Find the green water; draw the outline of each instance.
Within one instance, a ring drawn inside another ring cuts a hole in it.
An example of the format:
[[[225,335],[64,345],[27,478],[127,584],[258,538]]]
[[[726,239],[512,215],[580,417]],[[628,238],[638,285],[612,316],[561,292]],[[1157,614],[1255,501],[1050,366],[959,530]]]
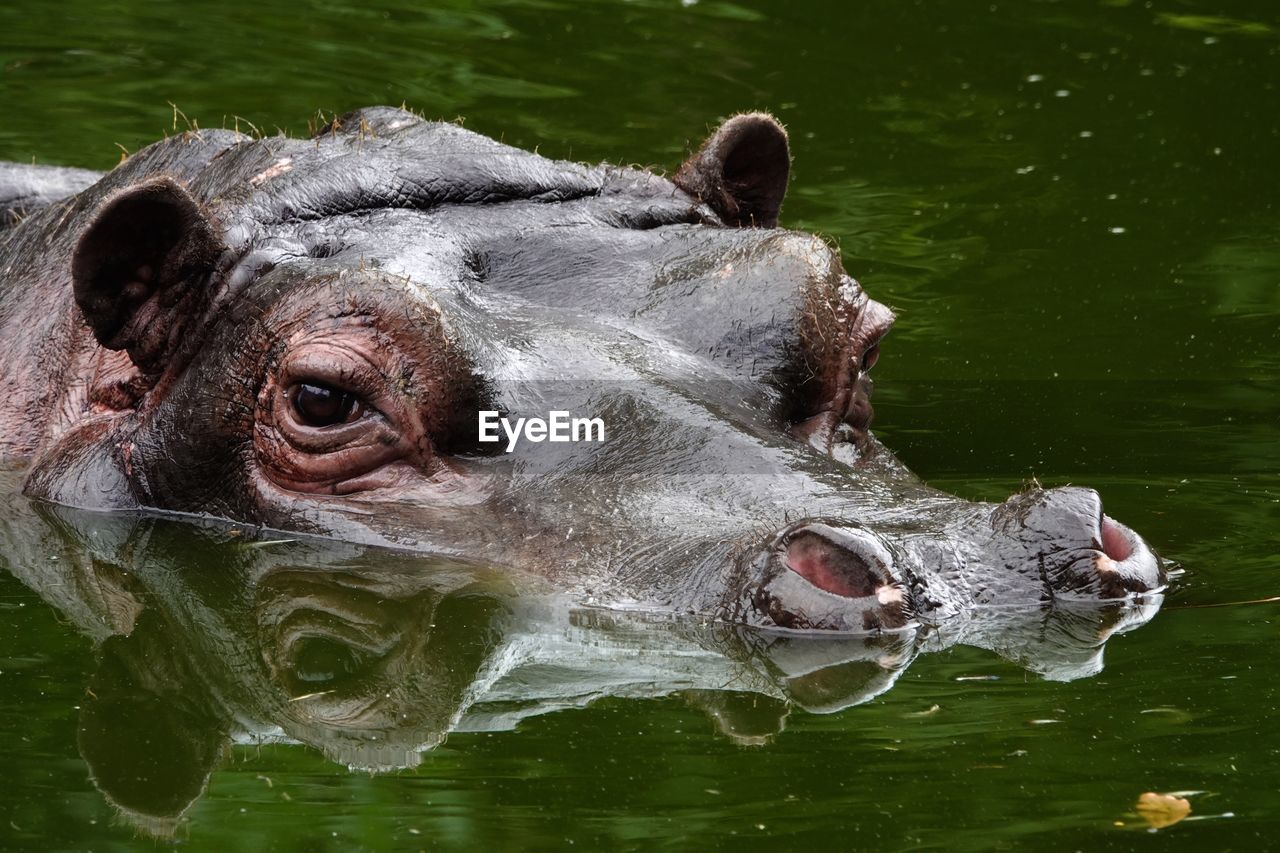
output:
[[[1151,623],[1109,641],[1104,673],[1057,683],[982,649],[962,645],[918,657],[889,690],[836,714],[793,710],[766,745],[744,745],[690,696],[623,694],[485,731],[459,731],[400,772],[349,772],[339,754],[273,737],[226,716],[253,703],[201,668],[245,650],[201,643],[202,612],[170,589],[183,566],[140,573],[73,548],[61,559],[102,574],[97,617],[53,607],[12,575],[0,573],[0,841],[5,849],[156,849],[155,832],[198,850],[485,849],[1264,849],[1280,846],[1280,759],[1275,662],[1280,603],[1202,607],[1280,595],[1280,167],[1280,15],[1274,3],[1185,0],[1066,2],[554,2],[114,2],[10,0],[0,7],[0,158],[105,168],[175,127],[227,125],[303,133],[315,112],[399,102],[552,156],[673,167],[722,115],[767,108],[789,125],[796,162],[783,224],[821,232],[840,245],[847,269],[901,317],[877,369],[877,434],[926,480],[967,497],[1001,499],[1027,478],[1098,487],[1109,509],[1186,570]],[[144,700],[86,718],[85,707],[121,681],[115,640],[100,650],[85,627],[101,614],[127,614],[134,599],[144,603],[138,635],[194,666],[160,674]],[[194,801],[176,825],[120,814],[102,790],[131,786]],[[1142,791],[1191,792],[1192,818],[1152,834],[1133,810]],[[45,530],[5,556],[29,580],[56,550]],[[185,532],[165,530],[152,562],[181,561]],[[313,669],[349,674],[361,664],[319,646]],[[778,710],[744,691],[745,715]],[[235,591],[205,589],[190,601],[234,600]]]

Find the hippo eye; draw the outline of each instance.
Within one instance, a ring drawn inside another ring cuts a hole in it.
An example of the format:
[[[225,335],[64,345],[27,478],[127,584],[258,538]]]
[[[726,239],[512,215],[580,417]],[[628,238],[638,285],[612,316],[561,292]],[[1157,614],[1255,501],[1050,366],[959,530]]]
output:
[[[880,344],[877,342],[868,348],[863,354],[861,364],[861,371],[865,373],[871,370],[878,361],[880,353]]]
[[[319,685],[330,686],[346,680],[360,672],[365,662],[356,650],[342,643],[318,637],[304,639],[293,652],[292,676],[301,685]]]
[[[309,383],[298,383],[289,394],[291,407],[299,422],[312,427],[325,427],[352,422],[357,419],[364,409],[357,395],[327,386]]]

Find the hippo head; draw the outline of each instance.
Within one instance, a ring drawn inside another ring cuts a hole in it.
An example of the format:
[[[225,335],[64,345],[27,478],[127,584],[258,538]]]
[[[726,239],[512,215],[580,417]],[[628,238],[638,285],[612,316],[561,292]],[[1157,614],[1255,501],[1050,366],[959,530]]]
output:
[[[75,506],[168,509],[537,572],[597,603],[691,612],[738,622],[793,629],[886,630],[979,604],[1038,604],[1061,597],[1116,598],[1155,590],[1164,583],[1163,567],[1138,536],[1104,515],[1096,493],[1080,489],[1030,490],[999,506],[962,501],[919,484],[871,435],[870,376],[894,316],[843,270],[838,254],[816,237],[775,227],[790,168],[786,132],[765,114],[732,117],[670,180],[642,170],[559,163],[396,110],[371,109],[339,119],[310,140],[249,139],[225,132],[167,140],[130,159],[79,201],[70,274],[77,305],[94,336],[82,357],[93,416],[55,433],[30,472],[28,493]],[[545,429],[492,443],[479,440],[482,411],[515,423],[560,412],[600,421],[604,441],[550,441]]]

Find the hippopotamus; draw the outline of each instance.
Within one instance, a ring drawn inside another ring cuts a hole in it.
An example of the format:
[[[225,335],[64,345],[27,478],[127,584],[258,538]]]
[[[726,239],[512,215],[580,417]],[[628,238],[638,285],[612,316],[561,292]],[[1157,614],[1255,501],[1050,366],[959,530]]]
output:
[[[227,130],[190,131],[152,144],[86,185],[83,173],[10,166],[0,176],[27,189],[0,192],[17,224],[0,233],[0,365],[10,385],[0,404],[0,452],[26,461],[25,494],[45,502],[89,509],[205,517],[474,563],[541,578],[588,605],[687,614],[721,622],[792,631],[891,632],[988,607],[1132,598],[1159,591],[1167,581],[1162,562],[1138,534],[1106,514],[1096,491],[1028,486],[1003,503],[969,502],[928,487],[896,460],[871,432],[871,375],[895,316],[844,270],[839,254],[818,236],[779,227],[791,158],[786,130],[766,113],[739,114],[723,121],[674,173],[556,161],[403,110],[371,107],[337,118],[310,138],[253,138]],[[600,422],[588,441],[545,440],[556,413]],[[543,424],[516,442],[481,441],[485,418]]]

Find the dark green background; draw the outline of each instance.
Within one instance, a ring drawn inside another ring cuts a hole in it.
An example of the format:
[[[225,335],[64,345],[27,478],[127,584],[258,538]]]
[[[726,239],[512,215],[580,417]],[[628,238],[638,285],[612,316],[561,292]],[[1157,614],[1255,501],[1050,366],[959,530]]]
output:
[[[1097,486],[1109,509],[1187,570],[1154,623],[1111,644],[1104,675],[1068,685],[1041,682],[987,653],[964,649],[920,659],[887,696],[832,717],[796,716],[772,746],[743,750],[712,734],[703,718],[673,701],[620,701],[534,720],[512,734],[455,736],[411,774],[354,776],[297,746],[234,750],[183,833],[198,850],[445,846],[577,847],[986,849],[993,847],[1266,849],[1280,830],[1280,766],[1275,659],[1280,603],[1188,610],[1186,606],[1280,595],[1280,384],[1280,168],[1280,13],[1272,2],[1082,0],[1078,2],[572,2],[115,2],[10,0],[0,7],[0,158],[105,168],[176,127],[171,102],[198,125],[304,132],[316,112],[399,103],[555,157],[674,167],[723,115],[767,108],[789,126],[796,163],[783,224],[820,232],[841,246],[847,269],[901,316],[878,367],[878,434],[927,480],[969,497],[1002,498],[1027,477]],[[111,817],[75,752],[75,709],[93,660],[90,647],[10,576],[0,586],[0,846],[152,849]],[[1236,816],[1181,824],[1152,836],[1132,829],[1131,804],[1146,790],[1199,790],[1194,813]],[[973,671],[1001,675],[995,682],[955,682]],[[936,704],[943,714],[903,716]]]

